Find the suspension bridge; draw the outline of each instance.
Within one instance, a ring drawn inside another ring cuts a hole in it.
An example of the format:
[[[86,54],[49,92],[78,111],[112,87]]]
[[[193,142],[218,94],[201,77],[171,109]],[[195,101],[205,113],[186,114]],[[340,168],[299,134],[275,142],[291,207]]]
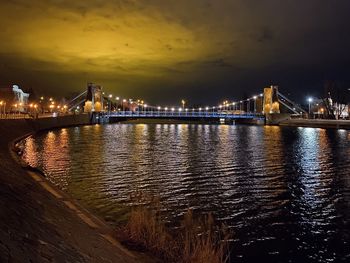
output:
[[[183,103],[182,107],[153,106],[143,103],[143,101],[123,100],[118,97],[113,98],[111,95],[105,97],[101,87],[89,82],[87,90],[83,92],[71,100],[68,106],[69,110],[82,109],[86,112],[92,113],[95,123],[103,123],[113,121],[118,121],[128,119],[145,119],[149,118],[156,119],[172,119],[195,120],[219,120],[222,122],[231,122],[245,120],[257,123],[263,122],[267,119],[281,119],[291,115],[301,115],[306,113],[305,110],[284,95],[279,91],[277,86],[272,86],[265,88],[263,92],[257,96],[236,101],[226,101],[217,106],[192,108],[186,108]]]

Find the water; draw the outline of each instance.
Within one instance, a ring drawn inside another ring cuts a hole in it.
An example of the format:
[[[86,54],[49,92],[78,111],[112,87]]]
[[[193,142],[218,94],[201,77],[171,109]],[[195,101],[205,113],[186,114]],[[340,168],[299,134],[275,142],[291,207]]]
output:
[[[52,182],[66,191],[90,209],[112,223],[117,223],[124,218],[129,206],[134,205],[130,196],[138,190],[159,196],[165,208],[164,213],[168,221],[177,224],[189,207],[197,214],[212,212],[218,223],[225,222],[233,232],[231,262],[350,262],[350,131],[307,128],[290,128],[251,126],[144,124],[116,124],[102,126],[86,126],[56,130],[26,139],[23,143],[24,151],[23,158],[30,164],[41,168]]]

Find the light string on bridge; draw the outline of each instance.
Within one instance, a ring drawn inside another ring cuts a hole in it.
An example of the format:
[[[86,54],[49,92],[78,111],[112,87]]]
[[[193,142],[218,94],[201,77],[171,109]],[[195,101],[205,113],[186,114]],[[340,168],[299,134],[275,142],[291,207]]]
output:
[[[223,103],[216,106],[194,107],[185,107],[186,101],[181,99],[182,106],[165,106],[153,105],[145,103],[144,100],[138,99],[137,100],[131,99],[123,99],[119,96],[115,96],[115,100],[117,104],[116,110],[120,111],[120,110],[124,111],[131,108],[136,111],[158,111],[181,112],[195,112],[208,111],[212,112],[217,111],[232,111],[251,112],[250,102],[254,101],[253,112],[257,112],[257,107],[256,102],[259,97],[262,98],[264,94],[258,94],[260,95],[255,95],[246,99],[242,100],[229,102],[228,100],[223,101]],[[112,110],[110,103],[114,103],[112,101],[114,97],[112,94],[108,94],[109,103],[105,109]],[[243,104],[248,103],[245,105]],[[121,106],[121,108],[118,107]]]

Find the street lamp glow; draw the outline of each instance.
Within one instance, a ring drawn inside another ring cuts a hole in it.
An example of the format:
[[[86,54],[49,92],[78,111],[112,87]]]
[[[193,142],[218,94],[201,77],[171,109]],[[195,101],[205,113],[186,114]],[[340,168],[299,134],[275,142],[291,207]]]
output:
[[[162,108],[159,106],[156,108],[159,110]]]
[[[309,101],[311,103],[313,100],[310,96],[308,99],[308,103]]]
[[[172,108],[171,107],[171,111],[174,111],[176,109]]]
[[[209,107],[204,108],[208,111],[209,109]]]
[[[119,100],[121,98],[117,97],[116,96],[116,100]]]
[[[112,98],[112,94],[109,94],[109,98]]]
[[[166,112],[168,109],[168,107],[163,108],[165,109]]]
[[[182,108],[179,108],[178,111],[181,112],[182,110]]]
[[[257,98],[257,96],[253,96],[253,99],[256,100]]]
[[[201,109],[203,108],[199,108],[199,111],[203,110]]]

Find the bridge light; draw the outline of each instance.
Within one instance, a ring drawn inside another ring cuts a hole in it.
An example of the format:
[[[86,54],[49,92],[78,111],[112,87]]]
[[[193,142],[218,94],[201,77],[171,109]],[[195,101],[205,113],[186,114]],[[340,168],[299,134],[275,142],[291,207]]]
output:
[[[222,105],[219,105],[220,110],[222,107]]]
[[[44,100],[44,97],[42,96],[41,95],[40,100]]]
[[[171,111],[174,111],[176,109],[172,108],[171,107]]]
[[[215,109],[217,107],[214,106],[211,108]]]
[[[209,109],[209,107],[204,108],[206,109],[207,112]]]
[[[177,109],[179,110],[180,113],[182,110],[182,108]]]
[[[253,96],[253,99],[256,100],[257,98],[257,96]]]
[[[117,97],[114,99],[118,100],[121,98]]]
[[[261,92],[260,97],[263,97],[263,93],[262,94]]]
[[[232,104],[234,107],[235,103],[235,102],[233,102]]]
[[[124,104],[126,101],[126,99],[123,99]]]
[[[186,108],[185,110],[187,113],[188,109],[188,108]]]
[[[112,94],[109,94],[109,98],[112,98]]]
[[[168,109],[168,107],[163,108],[165,109],[166,112]]]
[[[309,101],[311,103],[313,100],[313,98],[309,97],[308,99],[308,103]]]
[[[159,106],[156,108],[159,110],[162,108]]]
[[[203,108],[199,108],[199,111],[203,110],[201,109]]]
[[[144,107],[147,108],[147,104],[144,104]]]

